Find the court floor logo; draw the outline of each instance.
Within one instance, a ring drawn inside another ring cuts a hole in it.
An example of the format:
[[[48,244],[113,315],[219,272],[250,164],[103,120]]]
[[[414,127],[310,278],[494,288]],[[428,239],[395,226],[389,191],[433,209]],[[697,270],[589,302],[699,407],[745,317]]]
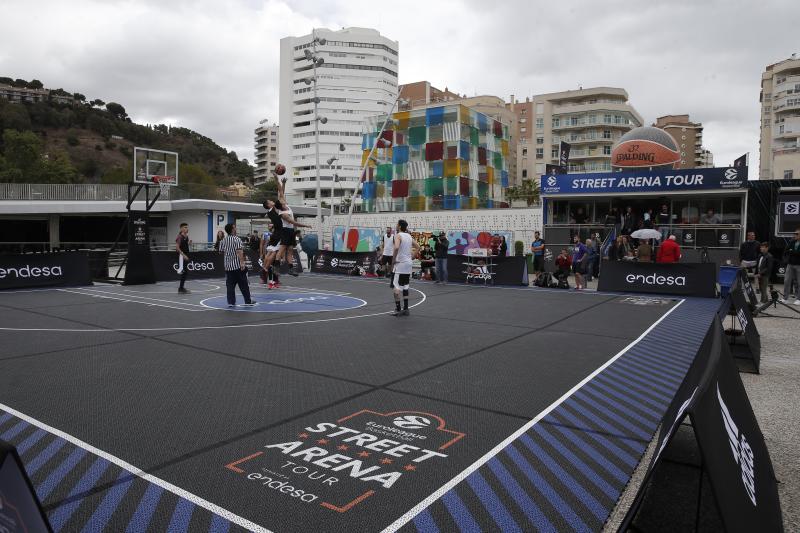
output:
[[[393,421],[395,426],[405,429],[421,429],[430,426],[432,420],[421,416],[413,415],[397,416]]]

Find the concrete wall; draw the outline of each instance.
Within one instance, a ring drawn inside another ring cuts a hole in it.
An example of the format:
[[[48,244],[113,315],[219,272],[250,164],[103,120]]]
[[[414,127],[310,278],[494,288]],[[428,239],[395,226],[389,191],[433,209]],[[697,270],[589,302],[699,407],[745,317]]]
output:
[[[402,218],[408,221],[410,230],[425,230],[440,231],[457,230],[514,231],[514,240],[523,240],[527,251],[533,239],[533,231],[542,231],[542,208],[538,207],[501,209],[464,210],[425,212],[393,212],[370,214],[353,214],[351,227],[371,227],[384,228],[388,226],[395,227],[398,219]],[[323,231],[325,244],[330,243],[331,230],[332,226],[346,226],[348,217],[344,215],[335,215],[325,219]],[[513,248],[513,243],[508,244]]]
[[[190,210],[184,210],[177,212],[170,212],[168,216],[167,229],[167,245],[171,244],[178,232],[180,223],[185,222],[189,224],[190,231],[189,232],[190,238],[194,243],[209,242],[213,242],[217,227],[224,230],[224,226],[230,219],[229,211]],[[212,231],[212,236],[210,241],[208,237],[209,219],[211,217]],[[223,221],[217,226],[216,222],[219,216]]]

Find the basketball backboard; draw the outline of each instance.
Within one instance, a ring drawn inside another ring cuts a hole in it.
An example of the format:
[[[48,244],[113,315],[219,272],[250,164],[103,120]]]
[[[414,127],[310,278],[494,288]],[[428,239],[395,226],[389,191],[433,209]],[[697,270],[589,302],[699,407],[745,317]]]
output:
[[[154,149],[134,147],[134,155],[133,182],[157,185],[167,184],[173,186],[178,186],[178,153]]]

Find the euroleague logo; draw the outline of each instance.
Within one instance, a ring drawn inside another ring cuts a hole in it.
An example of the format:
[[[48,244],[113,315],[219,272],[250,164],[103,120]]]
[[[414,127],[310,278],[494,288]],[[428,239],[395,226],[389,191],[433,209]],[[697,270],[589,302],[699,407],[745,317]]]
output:
[[[425,417],[414,415],[397,416],[393,420],[394,425],[403,429],[420,429],[425,428],[431,425],[431,420]]]
[[[331,267],[337,267],[339,262],[337,258],[336,259],[335,257],[331,259],[330,262]]]
[[[729,168],[724,172],[724,177],[725,179],[730,181],[736,179],[738,176],[738,170],[734,168]]]
[[[547,178],[547,182],[548,186],[552,187],[556,186],[557,182],[557,178],[554,176],[550,176]]]
[[[191,261],[185,264],[185,268],[190,271],[203,271],[214,270],[214,262],[199,262]],[[180,272],[178,263],[174,263],[173,268],[176,272]]]

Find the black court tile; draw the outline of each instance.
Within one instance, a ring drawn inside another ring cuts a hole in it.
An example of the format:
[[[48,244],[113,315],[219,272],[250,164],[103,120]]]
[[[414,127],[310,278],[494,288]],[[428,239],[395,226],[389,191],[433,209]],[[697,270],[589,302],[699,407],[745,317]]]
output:
[[[521,420],[386,391],[376,391],[359,398],[313,414],[192,458],[155,473],[159,476],[273,531],[290,532],[321,531],[380,531],[465,469],[523,424]],[[314,448],[308,456],[302,452]]]
[[[229,354],[321,373],[327,375],[374,385],[385,384],[524,333],[521,329],[502,326],[494,326],[476,331],[475,324],[417,315],[416,309],[412,309],[410,317],[395,317],[387,314],[367,318],[286,326],[243,329],[232,335],[220,335],[215,329],[170,334],[162,337],[166,341],[215,350]]]
[[[120,457],[142,469],[230,438],[262,428],[364,391],[364,387],[336,380],[239,360],[235,361],[198,349],[170,345],[149,338],[115,345],[68,350],[43,356],[0,362],[0,402]]]
[[[17,329],[28,330],[31,337],[35,338],[38,329],[45,328],[70,329],[84,329],[85,326],[71,318],[67,312],[63,318],[49,315],[39,310],[23,310],[6,306],[0,300],[0,328],[9,329]]]
[[[412,393],[422,391],[431,396],[475,407],[492,409],[519,416],[532,418],[604,363],[628,344],[627,340],[592,336],[574,333],[568,334],[542,330],[487,349],[476,354],[392,385],[392,389]]]
[[[139,337],[121,332],[74,332],[0,331],[0,360],[39,354],[45,354],[55,351],[102,345],[109,346],[117,343],[135,339]]]
[[[65,306],[87,304],[92,303],[93,299],[91,297],[81,293],[82,288],[77,288],[73,289],[53,289],[10,291],[0,293],[0,306],[8,306],[19,309],[33,309],[54,306]]]

